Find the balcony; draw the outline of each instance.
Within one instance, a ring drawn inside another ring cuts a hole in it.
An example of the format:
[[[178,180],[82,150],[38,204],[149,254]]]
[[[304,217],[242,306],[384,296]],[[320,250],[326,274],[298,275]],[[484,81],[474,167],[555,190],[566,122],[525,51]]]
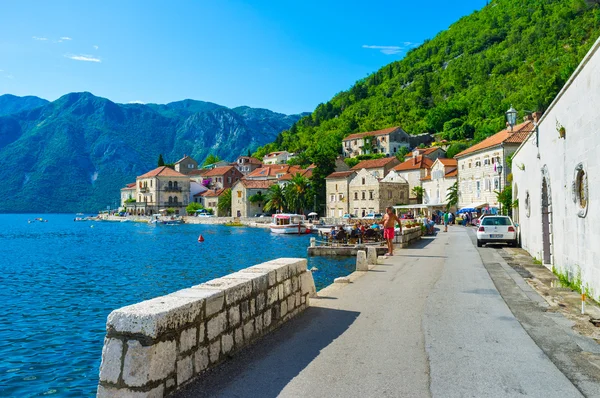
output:
[[[163,205],[167,207],[179,207],[188,206],[181,202],[164,202]]]
[[[167,186],[163,188],[164,193],[165,192],[181,192],[182,190],[182,188],[180,187],[172,187],[174,186],[169,187]]]
[[[141,187],[143,188],[139,188],[139,189],[141,193],[145,193],[149,192],[149,189],[146,187]]]

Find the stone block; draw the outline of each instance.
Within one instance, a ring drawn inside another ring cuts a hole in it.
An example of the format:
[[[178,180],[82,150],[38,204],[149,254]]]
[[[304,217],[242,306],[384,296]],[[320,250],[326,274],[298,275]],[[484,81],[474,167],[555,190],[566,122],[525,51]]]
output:
[[[289,267],[287,266],[283,266],[285,267],[278,268],[276,272],[277,272],[277,282],[280,283],[289,278]]]
[[[201,323],[198,328],[198,345],[200,345],[204,344],[206,339],[206,335],[205,330],[206,330],[205,325],[204,323]]]
[[[279,290],[277,286],[273,286],[275,287],[270,288],[267,293],[267,302],[270,307],[272,305],[279,300],[279,296],[278,294]]]
[[[98,386],[96,398],[162,398],[164,395],[164,387],[162,384],[151,390],[146,392],[136,391],[124,388],[105,387],[101,385]]]
[[[160,381],[165,379],[171,372],[175,371],[175,363],[177,355],[175,341],[165,341],[149,346],[142,346],[140,342],[136,340],[129,340],[127,343],[127,351],[125,356],[123,372],[123,379],[126,385],[132,387],[140,387],[152,381]]]
[[[177,361],[177,381],[178,385],[181,385],[190,379],[193,375],[193,355],[189,355]]]
[[[304,294],[308,294],[311,296],[316,296],[316,288],[315,286],[313,277],[311,272],[304,272],[300,274],[300,279],[301,291],[304,296]]]
[[[366,252],[362,250],[358,250],[360,251],[357,251],[356,264],[356,271],[368,271],[368,264],[367,259]]]
[[[367,250],[367,264],[372,265],[376,265],[377,261],[377,251],[375,247],[368,247]]]
[[[256,310],[259,312],[264,310],[266,306],[266,294],[264,293],[259,293],[256,297]]]
[[[301,304],[301,294],[300,292],[296,292],[295,297],[296,297],[295,301],[295,305],[298,306]]]
[[[226,284],[220,285],[224,287],[226,305],[228,306],[246,299],[252,294],[252,289],[253,281],[257,274],[237,272],[218,279],[228,282]],[[206,283],[211,283],[211,281]]]
[[[280,316],[282,317],[286,315],[288,311],[288,309],[287,300],[283,300],[280,305]]]
[[[279,298],[280,300],[284,300],[287,296],[285,294],[284,287],[283,283],[281,283],[277,286],[278,288],[279,294],[278,292]]]
[[[254,320],[251,320],[245,324],[243,328],[243,332],[244,338],[245,341],[249,340],[253,337],[254,331]]]
[[[291,311],[295,306],[295,294],[291,294],[287,299],[287,303],[288,311]]]
[[[339,277],[334,279],[334,283],[346,284],[350,283],[350,279],[347,277]]]
[[[204,284],[194,286],[189,289],[185,289],[172,294],[182,294],[189,295],[194,294],[199,295],[203,295],[205,299],[205,317],[209,317],[218,312],[221,311],[224,305],[224,291],[216,286]]]
[[[269,279],[268,274],[262,274],[264,275],[259,275],[255,276],[252,280],[252,288],[254,293],[255,293],[268,290],[267,289],[269,284]]]
[[[173,294],[156,298],[132,305],[121,308],[110,313],[108,317],[107,328],[113,328],[116,332],[121,333],[141,334],[152,338],[156,338],[168,331],[175,330],[190,324],[201,316],[202,307],[205,300],[205,297],[178,297]]]
[[[240,321],[240,309],[238,305],[236,305],[228,309],[228,317],[229,327],[235,327],[239,325]]]
[[[196,346],[197,336],[197,327],[192,327],[182,331],[179,340],[179,353],[186,352]]]
[[[121,372],[121,360],[123,349],[123,344],[121,340],[110,338],[105,338],[102,353],[102,360],[100,368],[100,380],[117,384]]]
[[[255,332],[258,336],[259,335],[262,333],[263,327],[263,319],[262,315],[259,314],[254,320],[255,322]]]
[[[241,304],[241,318],[243,322],[247,320],[250,316],[250,306],[249,301],[243,301]]]
[[[209,355],[210,363],[212,364],[216,363],[219,359],[221,351],[221,341],[222,340],[218,339],[216,341],[210,344],[209,349]]]
[[[174,384],[176,384],[174,379],[173,378],[169,378],[166,382],[166,388],[169,389],[170,389],[176,385]]]
[[[250,316],[252,317],[254,316],[256,312],[256,307],[255,300],[256,299],[252,298],[249,300],[249,304]]]
[[[222,352],[223,354],[227,354],[233,349],[234,345],[234,338],[233,333],[228,333],[230,334],[224,334],[221,339]]]
[[[213,340],[213,339],[219,335],[226,329],[227,321],[226,316],[226,312],[221,312],[208,321],[207,322],[207,336],[209,341]]]
[[[207,347],[202,347],[198,349],[194,355],[194,360],[195,370],[196,374],[197,374],[203,371],[208,367],[209,363],[209,356]]]
[[[291,280],[292,288],[292,292],[295,292],[299,290],[299,280],[298,276],[295,276],[290,279]]]
[[[292,289],[292,284],[290,279],[286,279],[283,284],[284,288],[284,293],[285,297],[286,297],[292,294],[293,290]]]
[[[306,297],[307,296],[303,295],[301,297],[301,305],[305,304],[306,302]]]
[[[272,312],[268,310],[269,311],[264,312],[262,316],[263,318],[263,328],[268,328],[271,324],[271,322]]]
[[[243,344],[244,340],[243,339],[243,329],[242,327],[235,329],[234,335],[235,343],[237,348],[240,348]]]

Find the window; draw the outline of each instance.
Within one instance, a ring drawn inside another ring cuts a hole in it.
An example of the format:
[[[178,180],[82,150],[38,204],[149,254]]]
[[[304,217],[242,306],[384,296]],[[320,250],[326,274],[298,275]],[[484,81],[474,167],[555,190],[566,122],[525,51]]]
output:
[[[364,190],[362,193],[362,200],[365,200],[366,198],[366,193]]]
[[[362,185],[365,185],[366,184],[366,180],[363,176],[362,181]]]
[[[335,195],[333,194],[331,195],[330,196],[330,202],[335,202]]]
[[[500,186],[499,178],[495,177],[497,178],[494,178],[494,188],[495,190],[499,190]]]
[[[339,185],[335,184],[335,189],[336,193],[338,190],[338,186]]]
[[[374,199],[373,195],[373,191],[369,191],[369,199],[372,200]]]
[[[396,153],[397,152],[397,148],[395,147],[394,146],[393,152]]]
[[[468,168],[472,168],[472,164],[470,161],[468,164]]]
[[[339,194],[338,197],[339,201],[343,201],[344,196],[342,195],[344,194]]]
[[[152,184],[153,180],[150,180],[150,187],[152,187]]]
[[[237,191],[237,197],[240,198],[242,197],[242,192],[241,191]]]
[[[231,184],[231,177],[229,177],[227,179],[229,184],[230,182]]]
[[[358,192],[355,192],[354,195],[354,199],[357,200],[358,200]]]
[[[191,169],[195,168],[194,167],[194,165],[192,164],[188,164],[188,168]]]

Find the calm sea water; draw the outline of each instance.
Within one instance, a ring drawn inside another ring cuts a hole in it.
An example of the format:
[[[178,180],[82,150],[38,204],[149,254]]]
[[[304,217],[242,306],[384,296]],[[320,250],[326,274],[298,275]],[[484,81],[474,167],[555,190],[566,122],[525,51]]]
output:
[[[42,215],[48,223],[27,223],[34,215],[0,215],[0,298],[3,308],[0,312],[0,397],[55,396],[94,396],[96,388],[107,315],[114,309],[191,286],[278,257],[305,257],[310,236],[279,236],[262,229],[199,225],[155,226],[137,223],[73,222],[74,215]],[[309,266],[320,269],[314,275],[318,289],[330,284],[336,277],[349,274],[355,268],[352,258],[316,258],[308,258]],[[205,243],[196,242],[199,234],[205,236]]]

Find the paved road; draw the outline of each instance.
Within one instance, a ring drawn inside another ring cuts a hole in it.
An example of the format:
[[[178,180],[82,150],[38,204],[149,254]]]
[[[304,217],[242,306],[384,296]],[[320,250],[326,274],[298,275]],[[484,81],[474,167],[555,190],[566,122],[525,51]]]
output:
[[[184,397],[300,397],[510,397],[519,396],[542,397],[581,397],[579,391],[555,366],[522,328],[496,289],[465,229],[453,226],[448,233],[440,232],[436,239],[423,239],[417,246],[397,251],[397,255],[346,286],[334,285],[320,292],[321,298],[311,301],[311,307],[303,314],[260,342],[206,375],[179,396]]]

